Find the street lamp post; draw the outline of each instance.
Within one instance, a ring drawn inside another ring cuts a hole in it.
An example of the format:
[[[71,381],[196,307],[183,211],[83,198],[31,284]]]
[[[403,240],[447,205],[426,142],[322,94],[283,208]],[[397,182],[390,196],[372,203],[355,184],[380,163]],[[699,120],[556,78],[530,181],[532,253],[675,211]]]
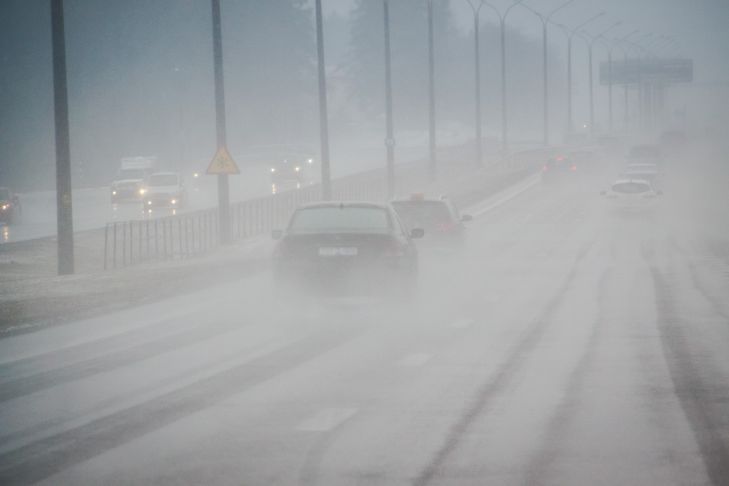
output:
[[[485,0],[481,0],[483,5],[490,7],[496,14],[499,19],[500,27],[501,66],[501,106],[502,150],[502,155],[505,156],[508,150],[508,130],[506,78],[506,66],[505,25],[506,19],[511,10],[516,6],[522,3],[525,0],[515,0],[503,13]]]
[[[54,115],[56,171],[57,231],[57,268],[59,276],[73,274],[75,270],[74,255],[74,244],[70,150],[67,79],[66,64],[65,30],[63,0],[51,0],[52,59],[54,102]]]
[[[225,106],[222,41],[220,0],[212,0],[213,44],[214,72],[214,87],[216,114],[216,134],[218,150],[227,146],[226,118]],[[227,174],[219,174],[217,178],[219,223],[219,239],[221,244],[228,244],[230,240],[230,229],[229,180]]]
[[[480,68],[480,53],[479,26],[480,22],[479,17],[480,11],[483,6],[482,0],[478,0],[478,3],[474,3],[475,0],[466,0],[470,6],[473,12],[474,22],[474,54],[475,62],[474,66],[475,76],[475,127],[476,149],[476,164],[479,168],[482,164],[482,131],[481,108],[481,91]]]
[[[435,99],[435,65],[434,42],[433,0],[428,0],[428,32],[429,90],[429,176],[431,181],[435,180],[437,173],[436,146],[436,122]]]
[[[387,151],[387,199],[394,197],[395,185],[394,154],[395,141],[394,137],[393,116],[392,95],[391,56],[390,35],[389,6],[389,0],[383,0],[383,12],[385,43],[385,67],[386,101],[386,139],[385,143]]]
[[[625,59],[627,62],[627,54],[620,44],[623,41],[640,32],[637,29],[610,43],[608,53],[608,97],[609,119],[609,131],[611,134],[614,130],[614,120],[613,97],[613,51],[616,46],[623,50]],[[625,105],[626,117],[627,115],[628,104],[627,87],[627,83],[625,86]]]
[[[573,132],[573,117],[572,94],[572,39],[577,32],[588,24],[605,15],[604,10],[584,21],[576,27],[572,29],[560,24],[564,31],[567,38],[568,47],[567,52],[567,113],[568,117],[567,129],[570,134]]]
[[[554,9],[546,15],[544,15],[523,3],[521,5],[528,10],[536,15],[542,23],[542,36],[543,44],[542,48],[543,60],[543,142],[544,146],[548,146],[549,142],[549,107],[548,74],[548,24],[554,15],[576,0],[568,0]]]
[[[622,24],[623,23],[619,21],[612,24],[612,25],[595,36],[590,36],[586,31],[585,33],[588,37],[588,58],[589,80],[589,97],[590,119],[590,132],[591,136],[594,136],[594,127],[595,123],[594,108],[594,82],[593,53],[593,49],[595,42],[601,38],[610,31]]]
[[[317,44],[318,74],[319,108],[320,126],[321,177],[322,199],[326,201],[331,199],[331,177],[330,164],[329,141],[328,118],[327,93],[325,63],[322,10],[321,0],[315,0],[316,14]]]

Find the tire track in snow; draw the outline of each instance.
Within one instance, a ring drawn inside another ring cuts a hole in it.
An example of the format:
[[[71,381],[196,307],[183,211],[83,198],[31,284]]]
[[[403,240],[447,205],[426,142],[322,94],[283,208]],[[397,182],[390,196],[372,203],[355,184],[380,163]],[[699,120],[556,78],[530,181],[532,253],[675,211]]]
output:
[[[655,265],[650,265],[656,297],[655,303],[662,346],[675,392],[684,414],[693,432],[710,481],[715,485],[724,485],[729,477],[729,446],[722,435],[723,431],[719,425],[727,418],[715,417],[716,407],[726,409],[726,397],[722,398],[717,386],[725,386],[727,377],[722,375],[706,361],[698,363],[688,341],[686,330],[691,325],[680,317],[670,283]]]
[[[513,380],[532,351],[542,339],[552,322],[552,317],[566,296],[567,292],[575,277],[580,263],[587,256],[594,245],[595,240],[591,240],[582,247],[574,261],[570,270],[557,291],[540,312],[538,317],[513,347],[499,367],[477,391],[472,402],[466,409],[459,420],[450,428],[442,445],[414,481],[415,485],[425,485],[438,478],[441,470],[460,443],[461,438],[476,420],[481,416],[493,399],[501,394]]]

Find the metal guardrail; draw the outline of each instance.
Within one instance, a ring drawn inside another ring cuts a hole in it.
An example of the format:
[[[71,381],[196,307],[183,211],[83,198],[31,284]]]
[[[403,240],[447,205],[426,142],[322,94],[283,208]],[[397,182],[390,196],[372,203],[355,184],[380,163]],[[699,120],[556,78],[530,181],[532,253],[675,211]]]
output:
[[[218,209],[212,208],[159,218],[135,220],[108,223],[104,230],[104,269],[124,267],[140,263],[188,258],[203,254],[218,246]],[[232,204],[230,210],[231,239],[235,242],[270,233],[272,229],[284,227],[294,209],[303,204],[320,200],[321,188],[318,183],[303,187]],[[386,189],[383,169],[378,169],[332,180],[332,198],[338,200],[385,201]],[[397,186],[402,194],[421,190],[428,182],[428,175],[423,163],[398,166]],[[541,165],[546,154],[550,154],[556,149],[550,148],[526,150],[510,154],[500,167],[516,171],[525,171]],[[471,181],[477,183],[478,179]]]
[[[122,267],[144,262],[185,258],[205,253],[218,244],[218,227],[217,209],[209,209],[168,217],[107,223],[104,230],[104,269]]]
[[[124,267],[140,263],[188,258],[202,254],[218,246],[218,209],[214,208],[165,217],[113,222],[107,223],[104,229],[104,269]],[[293,211],[299,205],[320,200],[321,188],[319,184],[312,184],[305,187],[231,204],[230,217],[231,238],[234,242],[269,233],[275,228],[284,226]],[[380,169],[333,181],[332,194],[334,199],[365,200],[384,200],[384,182]]]

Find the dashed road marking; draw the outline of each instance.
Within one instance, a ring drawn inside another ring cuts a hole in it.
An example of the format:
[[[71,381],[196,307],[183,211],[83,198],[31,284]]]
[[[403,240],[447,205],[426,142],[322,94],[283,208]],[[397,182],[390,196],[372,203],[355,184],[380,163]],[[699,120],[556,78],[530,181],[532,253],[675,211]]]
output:
[[[428,362],[432,358],[432,354],[422,353],[416,353],[404,357],[404,358],[397,362],[398,366],[407,367],[415,367],[422,366]]]
[[[324,432],[332,430],[346,421],[356,414],[359,409],[353,408],[328,408],[320,411],[316,414],[300,423],[295,430],[306,432]]]

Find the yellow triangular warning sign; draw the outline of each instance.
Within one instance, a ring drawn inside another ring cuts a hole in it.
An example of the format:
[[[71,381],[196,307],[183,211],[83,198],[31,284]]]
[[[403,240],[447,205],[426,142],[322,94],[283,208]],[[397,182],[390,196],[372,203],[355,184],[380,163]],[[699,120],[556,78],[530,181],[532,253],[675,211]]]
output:
[[[240,172],[236,164],[225,147],[220,147],[208,167],[206,173],[209,175],[226,175],[239,174]]]

